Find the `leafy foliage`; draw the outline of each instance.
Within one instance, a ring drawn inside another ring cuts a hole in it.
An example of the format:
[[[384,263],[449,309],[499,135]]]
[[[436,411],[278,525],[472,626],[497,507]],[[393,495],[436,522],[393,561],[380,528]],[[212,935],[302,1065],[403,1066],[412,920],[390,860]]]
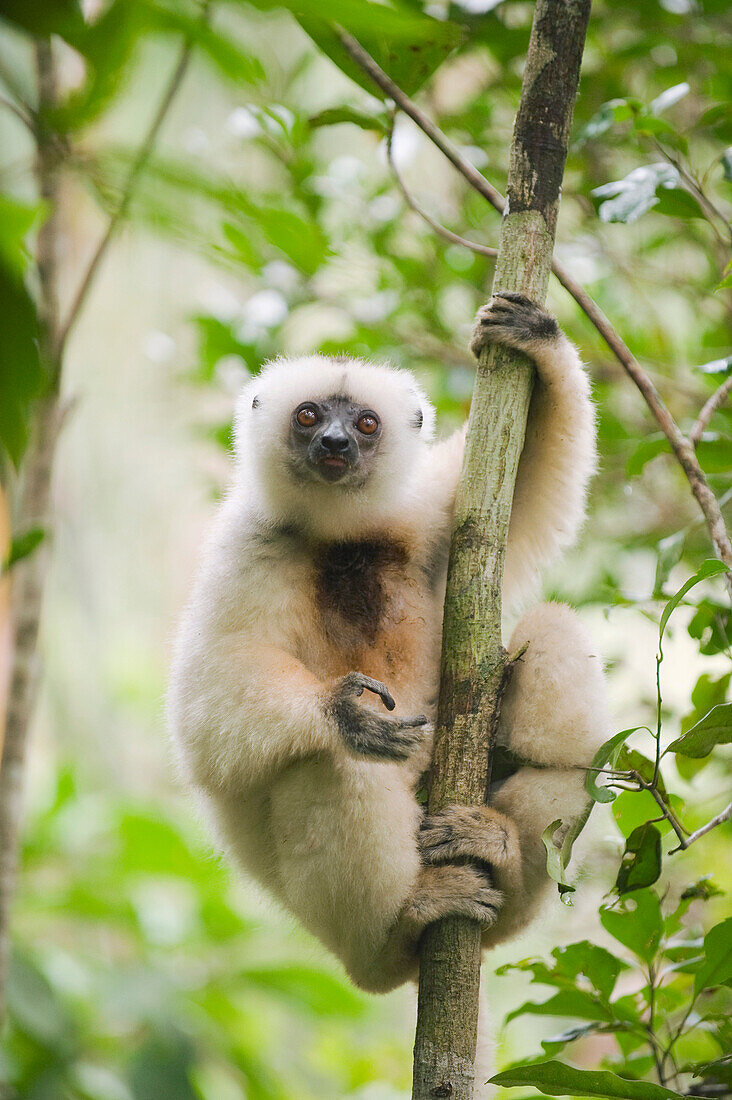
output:
[[[178,366],[182,385],[195,392],[205,448],[230,448],[232,394],[269,356],[303,350],[381,357],[415,368],[430,389],[445,428],[466,415],[473,375],[464,339],[491,277],[490,259],[437,238],[395,190],[382,154],[390,111],[341,45],[335,24],[353,34],[408,94],[425,88],[424,108],[497,186],[505,187],[507,153],[532,11],[522,3],[424,5],[417,0],[283,1],[118,0],[83,7],[72,0],[7,0],[0,13],[7,40],[0,48],[3,124],[14,128],[2,158],[0,209],[0,441],[2,482],[11,491],[48,374],[42,359],[34,237],[48,210],[34,199],[32,130],[53,133],[61,174],[86,188],[106,218],[124,204],[131,227],[194,252],[229,289],[224,305],[199,304],[189,321],[195,347]],[[555,821],[545,831],[549,868],[564,899],[580,902],[564,918],[573,937],[597,886],[608,892],[591,933],[550,953],[500,968],[552,990],[509,1011],[507,1033],[560,1021],[532,1061],[529,1038],[514,1045],[523,1058],[494,1080],[551,1095],[659,1097],[693,1093],[717,1096],[730,1082],[730,925],[708,867],[726,886],[721,826],[680,853],[677,848],[719,810],[729,782],[730,612],[722,574],[667,445],[584,318],[553,288],[551,304],[593,368],[603,463],[586,541],[552,594],[604,611],[616,631],[617,685],[631,660],[623,643],[651,621],[658,630],[657,680],[649,668],[622,725],[597,754],[586,784],[602,826],[589,884],[571,885],[566,876],[574,835],[554,846]],[[2,1075],[16,1096],[111,1100],[354,1095],[405,1070],[408,1054],[368,1035],[368,1004],[325,967],[303,963],[311,950],[278,925],[268,934],[177,808],[92,789],[83,776],[92,738],[46,800],[37,801],[27,832]],[[732,368],[728,346],[731,72],[714,58],[730,46],[725,3],[595,2],[563,198],[561,251],[644,364],[685,431]],[[418,200],[453,232],[483,244],[496,244],[499,218],[397,120],[396,159]],[[130,196],[125,192],[144,124],[183,41],[192,49],[194,92],[177,105],[187,127],[166,129]],[[695,452],[729,520],[732,412],[721,402]],[[52,36],[74,71],[49,117],[36,118],[31,40]],[[664,688],[681,664],[694,660],[702,668],[687,700]],[[16,531],[4,569],[31,553],[44,535],[38,529]],[[65,758],[77,719],[51,700]],[[70,290],[84,272],[66,271]]]

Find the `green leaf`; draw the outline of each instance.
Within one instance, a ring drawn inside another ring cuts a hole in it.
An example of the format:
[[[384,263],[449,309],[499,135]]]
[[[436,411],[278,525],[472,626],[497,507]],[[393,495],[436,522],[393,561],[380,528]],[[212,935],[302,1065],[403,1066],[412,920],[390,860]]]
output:
[[[371,114],[346,106],[325,109],[312,116],[308,120],[309,125],[314,128],[326,127],[345,123],[355,125],[364,130],[375,131],[383,134],[387,132],[388,124],[385,114]]]
[[[659,644],[662,640],[666,626],[671,615],[687,593],[700,582],[725,572],[730,572],[729,567],[717,559],[707,559],[693,576],[689,578],[667,603],[661,617],[659,627]]]
[[[526,1002],[508,1014],[505,1019],[506,1023],[522,1015],[529,1015],[575,1017],[597,1021],[611,1022],[614,1018],[611,1009],[603,1004],[596,996],[583,990],[570,988],[561,990],[542,1003]]]
[[[634,116],[641,107],[640,100],[624,98],[609,100],[600,108],[580,132],[577,140],[579,144],[598,137],[612,128],[615,123],[626,121]]]
[[[77,0],[4,0],[0,9],[0,18],[12,23],[33,36],[46,38],[54,34],[66,39],[75,39],[83,25],[83,17],[81,7]]]
[[[209,22],[188,14],[179,7],[170,7],[157,3],[147,3],[147,10],[151,20],[151,28],[184,36],[213,64],[220,73],[236,84],[258,84],[266,77],[260,60],[233,40],[230,27],[224,32],[219,32]]]
[[[601,769],[607,767],[614,771],[620,753],[625,743],[629,737],[640,729],[648,729],[642,726],[629,728],[614,735],[600,746],[595,755],[592,762],[592,769]],[[617,794],[606,787],[599,786],[597,782],[598,777],[593,770],[589,770],[586,777],[585,784],[587,792],[596,802],[605,803],[614,801]]]
[[[705,875],[685,888],[680,896],[681,901],[690,900],[709,900],[711,897],[724,895],[725,891],[716,886],[709,875]]]
[[[712,599],[706,598],[699,601],[694,614],[688,626],[688,632],[691,638],[698,639],[700,652],[705,655],[712,655],[728,650],[732,641],[732,612],[728,604],[724,605]]]
[[[13,538],[6,558],[0,567],[0,577],[12,568],[15,564],[31,554],[45,537],[45,530],[39,527],[35,527],[20,535]]]
[[[43,392],[44,376],[38,350],[39,326],[35,305],[19,277],[0,262],[0,300],[3,306],[3,330],[0,345],[0,448],[4,448],[14,464],[18,465],[26,446],[32,403]]]
[[[417,91],[442,63],[464,40],[464,32],[458,25],[446,20],[437,20],[404,6],[376,4],[362,0],[328,0],[323,4],[314,0],[311,4],[303,3],[292,4],[299,23],[320,49],[349,77],[372,94],[382,94],[344,49],[332,24],[336,23],[354,36],[366,51],[406,94],[410,95]]]
[[[606,931],[638,957],[646,962],[652,961],[656,954],[661,940],[663,925],[659,899],[651,889],[636,892],[630,897],[623,897],[618,905],[612,908],[601,908],[600,913],[601,922]]]
[[[581,973],[592,983],[603,998],[607,999],[611,995],[619,973],[628,966],[606,949],[587,940],[583,940],[552,951],[552,956],[556,961],[555,970],[557,974],[575,980]]]
[[[695,996],[702,991],[728,982],[732,979],[732,917],[729,917],[709,930],[704,939],[704,961],[695,975],[694,984]]]
[[[529,1085],[550,1096],[591,1097],[621,1098],[625,1100],[681,1100],[681,1095],[658,1085],[647,1082],[626,1080],[608,1071],[597,1071],[581,1070],[553,1060],[521,1066],[515,1066],[492,1077],[490,1083],[500,1085],[505,1088]]]
[[[6,265],[9,273],[20,280],[28,271],[32,262],[31,252],[26,244],[26,239],[30,233],[47,214],[47,207],[41,203],[28,203],[20,202],[6,194],[0,194],[0,258]]]
[[[72,1048],[74,1027],[72,1020],[47,979],[29,958],[14,952],[10,960],[7,993],[8,1012],[16,1027],[25,1034],[31,1037],[46,1049],[68,1054]]]
[[[723,376],[725,377],[732,373],[732,355],[726,357],[714,360],[695,367],[693,369],[702,373]]]
[[[679,738],[674,741],[668,746],[668,750],[677,753],[692,757],[703,757],[708,755],[717,744],[728,744],[732,742],[732,703],[722,703],[715,706],[698,722]]]
[[[602,221],[629,223],[634,221],[659,203],[658,191],[667,188],[677,188],[680,182],[679,172],[673,166],[663,162],[640,166],[629,173],[624,179],[612,182],[595,189],[591,193],[594,198],[606,200],[599,205],[599,215]]]
[[[677,103],[689,93],[690,89],[688,82],[681,82],[667,89],[654,99],[650,105],[651,114],[658,115]]]
[[[732,183],[732,148],[728,148],[720,157],[719,160],[722,167],[724,179],[728,182]]]
[[[660,876],[662,863],[661,834],[654,824],[647,821],[634,830],[628,838],[616,880],[615,889],[620,895],[652,885]]]
[[[307,1007],[316,1017],[357,1018],[365,1012],[367,1002],[363,996],[343,981],[321,969],[296,964],[276,965],[269,964],[258,967],[251,967],[237,971],[237,978],[261,989],[278,994],[301,1009]]]
[[[687,534],[686,530],[680,530],[658,542],[656,550],[657,554],[653,591],[654,598],[662,597],[664,594],[663,590],[671,571],[681,559]]]
[[[626,472],[629,478],[639,475],[647,463],[663,453],[670,453],[670,446],[667,439],[663,433],[653,433],[645,438],[635,447],[626,464]]]
[[[571,900],[568,895],[574,892],[575,888],[565,882],[565,865],[563,857],[563,846],[557,847],[553,839],[555,833],[562,824],[562,819],[555,819],[542,833],[541,838],[546,850],[546,868],[549,875],[557,884],[561,900],[571,905]]]

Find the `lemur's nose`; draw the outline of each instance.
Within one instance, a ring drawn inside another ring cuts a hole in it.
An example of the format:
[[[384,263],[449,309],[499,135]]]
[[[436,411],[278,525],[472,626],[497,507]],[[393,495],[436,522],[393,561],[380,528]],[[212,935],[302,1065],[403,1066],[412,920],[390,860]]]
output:
[[[341,427],[332,426],[323,435],[321,439],[322,446],[333,454],[341,454],[348,450],[349,446],[349,441],[348,437]]]

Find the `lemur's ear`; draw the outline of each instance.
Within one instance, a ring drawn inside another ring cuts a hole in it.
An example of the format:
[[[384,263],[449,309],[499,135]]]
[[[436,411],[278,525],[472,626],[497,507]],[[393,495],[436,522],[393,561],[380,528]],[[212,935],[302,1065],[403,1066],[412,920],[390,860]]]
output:
[[[414,415],[411,423],[414,428],[421,430],[424,421],[424,417],[422,409],[418,408]]]
[[[252,409],[257,409],[260,405],[260,401],[258,396],[255,396],[252,402]]]

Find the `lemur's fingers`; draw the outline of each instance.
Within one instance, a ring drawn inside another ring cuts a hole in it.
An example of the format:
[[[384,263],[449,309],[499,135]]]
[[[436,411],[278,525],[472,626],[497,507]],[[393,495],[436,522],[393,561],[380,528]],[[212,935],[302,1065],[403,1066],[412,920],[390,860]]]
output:
[[[386,708],[391,711],[395,709],[396,704],[385,684],[359,672],[351,672],[340,680],[336,688],[336,692],[352,696],[362,696],[364,689],[377,694]]]
[[[419,835],[420,853],[425,864],[440,864],[464,858],[478,859],[496,867],[505,867],[519,862],[521,857],[519,842],[515,825],[501,813],[489,806],[464,807],[460,806],[450,806],[444,810],[424,818]]]
[[[450,864],[425,868],[420,875],[414,894],[404,911],[404,917],[420,930],[429,924],[444,917],[456,915],[469,917],[487,928],[495,925],[503,899],[503,893],[494,887],[490,874],[487,870],[470,865],[456,866]]]
[[[369,708],[360,705],[351,697],[341,691],[333,696],[330,709],[337,722],[340,734],[349,750],[356,755],[375,759],[401,761],[407,759],[415,748],[423,742],[425,737],[426,716],[392,718],[379,715]]]
[[[504,291],[496,291],[491,299],[477,313],[470,345],[471,352],[477,357],[484,348],[494,343],[501,343],[531,355],[537,349],[537,344],[556,339],[560,331],[555,318],[522,294]]]

